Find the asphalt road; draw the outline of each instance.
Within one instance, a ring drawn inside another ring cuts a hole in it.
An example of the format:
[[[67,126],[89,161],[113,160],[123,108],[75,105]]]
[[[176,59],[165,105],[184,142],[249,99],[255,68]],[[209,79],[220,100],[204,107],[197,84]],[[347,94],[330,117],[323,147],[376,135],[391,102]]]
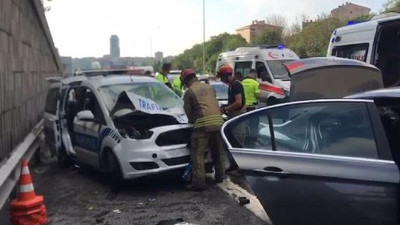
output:
[[[211,185],[209,189],[203,192],[191,192],[184,189],[180,177],[181,173],[171,173],[137,179],[123,184],[119,190],[112,192],[108,183],[100,173],[90,170],[83,171],[73,167],[65,169],[59,168],[57,162],[53,159],[45,162],[40,165],[32,165],[30,169],[33,176],[36,193],[44,196],[48,212],[49,224],[65,225],[70,224],[106,224],[111,225],[134,224],[148,225],[165,224],[169,220],[182,221],[192,224],[228,224],[232,225],[247,224],[266,224],[265,222],[237,202],[233,197],[216,186]]]

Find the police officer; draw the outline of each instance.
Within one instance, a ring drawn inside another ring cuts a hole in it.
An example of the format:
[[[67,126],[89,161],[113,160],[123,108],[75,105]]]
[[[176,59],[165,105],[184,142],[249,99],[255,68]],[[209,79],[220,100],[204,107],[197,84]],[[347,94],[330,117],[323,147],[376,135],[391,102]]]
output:
[[[256,70],[252,69],[248,75],[242,82],[242,83],[244,90],[246,102],[246,111],[251,111],[255,109],[256,109],[260,95],[261,92],[259,88],[259,84],[256,80],[257,76],[257,74]],[[253,117],[248,121],[248,125],[249,135],[246,135],[246,146],[250,146],[254,144],[256,142],[259,129],[259,117]]]
[[[164,63],[162,66],[162,68],[161,72],[157,72],[155,78],[162,83],[163,83],[172,89],[172,87],[167,77],[170,71],[171,66],[172,65],[168,63]]]
[[[246,78],[242,80],[242,84],[244,89],[245,99],[246,111],[251,111],[255,109],[258,104],[258,101],[260,97],[261,92],[259,88],[259,84],[256,80],[257,75],[256,70],[252,69],[251,68],[250,72]]]
[[[180,76],[177,76],[173,81],[172,86],[174,91],[177,95],[182,96],[183,88],[183,86]]]
[[[224,177],[224,152],[222,146],[222,139],[219,132],[223,121],[216,96],[216,93],[212,86],[199,82],[193,69],[185,69],[181,75],[181,80],[188,88],[184,95],[184,109],[190,123],[195,127],[191,139],[191,160],[193,168],[192,177],[192,183],[186,187],[188,190],[201,191],[206,188],[205,178],[204,157],[207,147],[210,149],[215,169],[215,179],[217,183],[222,182]]]

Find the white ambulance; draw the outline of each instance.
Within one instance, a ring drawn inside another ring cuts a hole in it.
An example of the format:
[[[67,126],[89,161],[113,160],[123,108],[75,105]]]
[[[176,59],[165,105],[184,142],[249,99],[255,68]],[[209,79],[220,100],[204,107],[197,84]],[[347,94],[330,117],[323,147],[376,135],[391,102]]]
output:
[[[257,72],[258,81],[260,82],[261,96],[261,102],[267,102],[268,105],[276,104],[284,101],[285,97],[288,96],[290,89],[290,78],[286,69],[283,65],[283,63],[300,59],[292,50],[288,49],[283,45],[262,45],[264,46],[250,47],[240,47],[233,51],[226,52],[219,55],[217,62],[216,69],[223,65],[228,65],[235,69],[234,70],[242,73],[245,78],[251,69],[255,69]]]
[[[377,16],[366,22],[357,23],[357,22],[350,21],[347,26],[339,28],[333,32],[327,52],[327,56],[333,56],[360,60],[376,66],[382,71],[384,87],[399,86],[400,84],[400,15],[396,13],[391,13]]]

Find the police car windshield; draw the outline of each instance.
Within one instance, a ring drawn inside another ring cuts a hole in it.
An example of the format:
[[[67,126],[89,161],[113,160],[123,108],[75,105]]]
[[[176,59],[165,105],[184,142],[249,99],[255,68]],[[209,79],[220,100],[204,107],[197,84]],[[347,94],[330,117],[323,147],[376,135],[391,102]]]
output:
[[[108,110],[111,111],[116,103],[119,95],[124,91],[128,93],[132,93],[151,100],[158,104],[163,110],[170,111],[174,111],[177,109],[183,109],[183,103],[181,99],[171,91],[168,87],[161,83],[157,82],[147,82],[145,83],[130,83],[109,85],[100,87],[100,92]]]
[[[267,63],[275,79],[288,80],[290,79],[288,72],[284,66],[283,63],[290,61],[293,61],[291,60],[270,60],[272,61],[267,61]]]

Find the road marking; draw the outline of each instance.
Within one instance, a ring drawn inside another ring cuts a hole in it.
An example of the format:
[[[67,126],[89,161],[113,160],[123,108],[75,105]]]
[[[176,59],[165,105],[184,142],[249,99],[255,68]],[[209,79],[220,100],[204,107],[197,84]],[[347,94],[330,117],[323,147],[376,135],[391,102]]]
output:
[[[224,180],[224,182],[217,185],[218,187],[227,193],[236,200],[237,200],[238,197],[245,197],[250,200],[250,203],[245,205],[244,206],[258,217],[269,224],[273,224],[259,201],[256,196],[250,193],[246,190],[242,188],[238,185],[234,183],[233,183],[229,178]]]

